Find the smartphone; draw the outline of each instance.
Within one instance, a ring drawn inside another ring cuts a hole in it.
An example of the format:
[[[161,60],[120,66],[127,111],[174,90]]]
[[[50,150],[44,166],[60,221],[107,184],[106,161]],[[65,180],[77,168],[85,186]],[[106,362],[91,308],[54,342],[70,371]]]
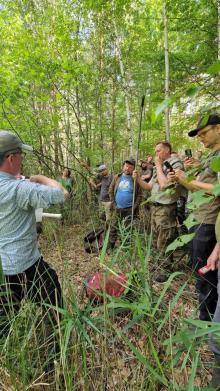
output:
[[[170,163],[167,161],[164,162],[165,167],[171,171],[172,172],[174,172],[174,170]]]
[[[185,155],[189,158],[193,157],[192,156],[192,150],[190,149],[186,149],[185,151]]]
[[[201,276],[203,276],[208,272],[212,269],[211,268],[206,266],[203,267],[199,269],[198,269],[197,273]]]

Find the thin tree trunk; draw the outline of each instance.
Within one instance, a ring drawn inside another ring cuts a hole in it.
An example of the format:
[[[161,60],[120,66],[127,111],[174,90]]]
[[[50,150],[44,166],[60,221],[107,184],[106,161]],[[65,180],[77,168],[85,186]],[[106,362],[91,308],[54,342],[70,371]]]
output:
[[[131,157],[133,154],[133,135],[131,129],[131,117],[129,104],[128,93],[128,87],[126,81],[124,67],[121,51],[120,46],[120,42],[117,30],[116,24],[114,22],[115,27],[116,43],[117,52],[119,60],[120,69],[122,80],[123,87],[125,96],[125,104],[127,120],[127,127],[128,137],[129,151]]]
[[[217,2],[218,8],[218,58],[220,61],[220,0],[218,0],[218,4]]]
[[[101,155],[101,159],[102,163],[104,161],[103,148],[104,143],[103,132],[103,104],[102,93],[100,90],[98,101],[98,119],[100,136],[100,140],[101,152],[100,150]],[[102,33],[100,37],[99,54],[100,58],[99,59],[99,76],[101,87],[103,84],[103,66],[104,68],[103,61],[104,56],[103,45],[103,38]]]
[[[167,18],[166,3],[164,3],[163,11],[164,31],[164,45],[165,65],[165,99],[169,99],[169,56],[168,37],[168,23]],[[165,136],[167,141],[170,141],[170,110],[168,106],[165,111]]]
[[[116,140],[115,127],[116,109],[116,97],[115,84],[115,80],[113,80],[112,100],[112,112],[111,131],[112,149],[112,168],[115,160],[115,144]]]

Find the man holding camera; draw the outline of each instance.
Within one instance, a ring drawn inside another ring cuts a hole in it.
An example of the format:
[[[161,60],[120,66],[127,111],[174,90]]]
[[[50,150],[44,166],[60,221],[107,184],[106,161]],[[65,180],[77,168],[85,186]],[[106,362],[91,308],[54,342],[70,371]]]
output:
[[[215,183],[218,181],[218,174],[211,169],[211,162],[213,158],[220,155],[220,117],[214,114],[201,118],[196,128],[188,133],[189,137],[197,137],[205,147],[211,151],[211,153],[198,169],[199,173],[198,177],[194,180],[189,181],[184,172],[180,170],[175,170],[175,173],[171,173],[171,180],[176,181],[187,189],[192,191],[201,190],[207,191],[207,194],[211,194]],[[215,224],[217,216],[220,211],[220,196],[214,197],[207,199],[208,202],[204,203],[195,210],[194,215],[197,224],[191,230],[195,235],[190,247],[190,255],[193,266],[196,271],[205,266],[210,255],[216,243],[215,230]],[[200,311],[199,320],[208,320],[212,319],[216,307],[217,299],[217,270],[206,273],[205,277],[198,277],[196,287],[199,294]]]
[[[177,200],[179,196],[179,186],[174,186],[170,182],[168,174],[175,169],[183,169],[183,165],[178,156],[171,157],[171,153],[172,149],[170,143],[166,142],[157,142],[155,149],[155,166],[153,170],[153,175],[149,183],[143,181],[136,171],[135,171],[134,175],[142,189],[149,190],[151,191],[151,222],[153,242],[154,248],[158,251],[160,256],[164,257],[167,245],[173,241],[177,236]],[[163,258],[163,266],[166,266],[165,261]],[[170,261],[168,266],[170,269]]]

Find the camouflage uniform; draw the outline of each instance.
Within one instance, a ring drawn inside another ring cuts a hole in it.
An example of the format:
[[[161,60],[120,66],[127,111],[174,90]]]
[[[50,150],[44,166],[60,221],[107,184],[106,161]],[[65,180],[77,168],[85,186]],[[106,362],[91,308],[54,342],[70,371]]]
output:
[[[148,202],[147,201],[150,196],[150,191],[146,190],[144,190],[142,194],[142,199],[140,209],[140,216],[141,222],[144,227],[145,232],[148,234],[150,234],[151,228],[151,214],[150,203]],[[150,180],[152,176],[153,172],[153,165],[149,163],[148,168],[144,169],[141,170],[140,175],[141,179],[148,183]],[[145,175],[149,175],[149,179],[143,179],[142,176]]]
[[[153,247],[159,251],[162,256],[165,252],[166,248],[168,244],[175,240],[178,234],[177,229],[177,223],[176,219],[177,213],[177,207],[175,203],[174,204],[168,205],[153,204],[151,207],[151,215],[152,241]]]
[[[192,265],[194,270],[196,271],[207,264],[207,259],[210,255],[216,243],[215,228],[216,219],[220,211],[220,197],[218,196],[204,204],[199,206],[193,213],[197,223],[190,231],[196,233],[190,245],[189,250]],[[199,295],[200,320],[210,320],[215,311],[216,305],[218,298],[217,290],[218,274],[216,269],[215,271],[211,271],[205,274],[205,278],[200,277],[196,273],[196,288]],[[219,181],[217,173],[213,171],[210,165],[213,158],[220,155],[220,150],[217,150],[209,155],[205,162],[203,164],[197,181],[214,184]]]
[[[160,256],[164,256],[167,245],[171,243],[178,235],[177,226],[177,199],[179,198],[179,194],[180,186],[177,184],[169,184],[165,190],[161,190],[157,177],[157,172],[154,166],[153,176],[150,182],[152,185],[151,196],[152,200],[151,211],[151,217],[152,239],[153,247],[158,251]],[[183,163],[176,157],[172,157],[167,160],[171,165],[174,169],[183,169]],[[169,171],[163,163],[163,171],[166,175]]]

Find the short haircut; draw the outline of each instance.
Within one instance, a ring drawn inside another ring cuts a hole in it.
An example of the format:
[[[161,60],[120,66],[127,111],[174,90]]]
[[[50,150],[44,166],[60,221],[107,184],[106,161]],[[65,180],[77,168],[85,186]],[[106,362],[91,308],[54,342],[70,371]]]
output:
[[[6,154],[0,154],[0,166],[3,164],[6,158]]]
[[[164,146],[163,147],[167,148],[169,151],[169,153],[172,153],[172,148],[170,143],[166,141],[161,141],[159,142],[158,143],[157,141],[156,146],[160,144]]]

